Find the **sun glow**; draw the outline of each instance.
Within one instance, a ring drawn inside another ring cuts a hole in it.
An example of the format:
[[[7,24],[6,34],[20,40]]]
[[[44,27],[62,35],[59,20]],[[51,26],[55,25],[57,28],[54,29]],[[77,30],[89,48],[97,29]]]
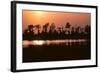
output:
[[[45,13],[42,11],[35,11],[36,15],[43,15]]]
[[[39,39],[39,41],[37,40],[32,42],[36,45],[43,45],[44,43],[44,41],[40,41]]]

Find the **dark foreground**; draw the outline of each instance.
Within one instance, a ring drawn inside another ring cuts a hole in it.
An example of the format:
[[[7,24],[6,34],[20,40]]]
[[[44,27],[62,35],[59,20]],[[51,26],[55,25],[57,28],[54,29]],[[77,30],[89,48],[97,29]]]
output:
[[[24,64],[26,62],[40,62],[45,61],[43,62],[48,61],[57,61],[72,60],[77,60],[90,59],[91,57],[90,43],[88,42],[84,43],[80,44],[78,43],[71,45],[60,44],[58,45],[40,45],[36,46],[30,45],[26,48],[23,48],[23,60]]]

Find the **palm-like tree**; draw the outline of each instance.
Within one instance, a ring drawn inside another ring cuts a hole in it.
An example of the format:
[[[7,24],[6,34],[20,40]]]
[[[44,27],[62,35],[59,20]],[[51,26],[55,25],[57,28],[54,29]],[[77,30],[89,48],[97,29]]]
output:
[[[49,24],[50,23],[45,23],[47,24],[43,25],[43,32],[47,32],[47,31]]]
[[[79,34],[80,33],[80,29],[79,25],[76,29],[76,33]]]
[[[90,27],[91,26],[87,25],[85,27],[85,33],[88,34],[90,33]]]
[[[28,32],[30,32],[28,33],[33,32],[34,25],[33,27],[32,23],[31,25],[28,25]]]
[[[35,25],[36,30],[37,29],[39,35],[40,31],[41,26],[39,25]]]
[[[70,28],[70,26],[71,26],[69,22],[67,22],[65,26],[65,28]]]
[[[74,34],[75,32],[75,28],[73,26],[71,29],[71,34]]]
[[[66,30],[67,31],[69,31],[71,26],[69,22],[67,22],[65,26]],[[67,33],[68,33],[69,32],[67,32]]]
[[[61,27],[58,27],[58,33],[61,33]]]
[[[50,31],[53,32],[55,31],[55,24],[53,22],[50,26]]]

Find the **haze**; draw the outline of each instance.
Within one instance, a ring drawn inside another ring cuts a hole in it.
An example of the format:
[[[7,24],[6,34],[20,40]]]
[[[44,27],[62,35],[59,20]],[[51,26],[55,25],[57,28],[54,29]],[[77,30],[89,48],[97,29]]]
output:
[[[63,26],[68,22],[72,25],[70,26],[81,26],[82,27],[86,25],[90,25],[91,23],[90,24],[91,20],[91,14],[89,13],[85,13],[71,12],[57,12],[45,11],[41,11],[27,10],[23,10],[22,14],[22,18],[23,30],[26,29],[28,25],[32,24],[33,25],[37,25],[37,24],[42,26],[43,25],[48,22],[51,24],[52,23],[56,23],[54,24],[58,27]]]

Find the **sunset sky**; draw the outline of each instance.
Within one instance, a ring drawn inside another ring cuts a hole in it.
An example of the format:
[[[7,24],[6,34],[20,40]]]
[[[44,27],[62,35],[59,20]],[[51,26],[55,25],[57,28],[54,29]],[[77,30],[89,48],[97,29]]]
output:
[[[81,26],[81,27],[85,25],[90,25],[91,23],[90,24],[91,20],[91,14],[89,13],[80,13],[76,12],[78,13],[74,12],[58,12],[44,11],[39,11],[27,10],[23,10],[22,15],[22,20],[23,30],[27,28],[27,26],[31,24],[36,25],[38,24],[42,26],[43,25],[48,22],[51,24],[51,23],[55,23],[56,25],[56,27],[64,26],[66,23],[67,22],[68,22],[72,25],[70,26]]]

